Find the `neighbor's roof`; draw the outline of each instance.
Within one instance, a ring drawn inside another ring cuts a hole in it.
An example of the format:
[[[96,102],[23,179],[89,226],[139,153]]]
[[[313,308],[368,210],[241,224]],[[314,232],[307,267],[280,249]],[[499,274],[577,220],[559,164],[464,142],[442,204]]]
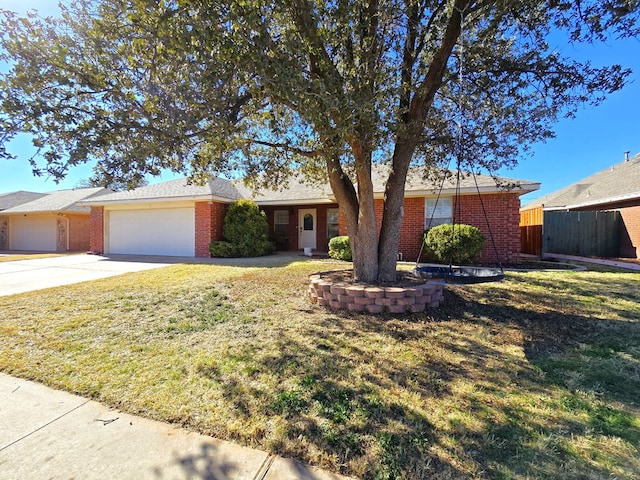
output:
[[[25,191],[16,191],[12,192],[0,194],[0,211],[8,209],[30,202],[39,198],[47,194]]]
[[[44,195],[34,200],[2,211],[2,214],[14,214],[54,212],[88,212],[89,208],[83,205],[78,204],[78,202],[110,192],[111,190],[99,187],[89,188],[63,190],[55,191]]]
[[[86,205],[98,204],[97,205],[116,203],[145,202],[192,200],[236,200],[243,197],[229,180],[218,178],[212,178],[204,185],[189,184],[185,177],[173,180],[140,187],[131,190],[111,193],[97,198],[92,198],[82,203]]]
[[[334,203],[335,199],[328,184],[317,185],[307,181],[301,175],[294,175],[278,189],[264,189],[254,192],[240,181],[232,181],[220,178],[212,178],[205,186],[189,185],[187,179],[183,178],[137,188],[129,191],[117,192],[84,201],[83,205],[96,205],[191,200],[208,200],[233,201],[242,198],[252,199],[261,205],[305,204]],[[534,182],[504,178],[495,178],[485,175],[476,175],[475,182],[473,176],[463,175],[460,182],[460,193],[476,193],[476,180],[481,193],[496,193],[508,190],[522,193],[537,190],[541,184]],[[424,179],[420,170],[414,168],[409,172],[406,191],[406,196],[423,196],[439,194],[441,181],[437,180],[433,181]],[[385,169],[377,166],[373,171],[374,192],[378,197],[384,194]],[[445,180],[442,190],[443,195],[454,194],[456,190],[456,176],[454,174]]]
[[[552,193],[545,195],[522,208],[530,208],[536,206],[542,206],[546,210],[579,208],[612,203],[635,199],[640,199],[640,153],[635,156]]]

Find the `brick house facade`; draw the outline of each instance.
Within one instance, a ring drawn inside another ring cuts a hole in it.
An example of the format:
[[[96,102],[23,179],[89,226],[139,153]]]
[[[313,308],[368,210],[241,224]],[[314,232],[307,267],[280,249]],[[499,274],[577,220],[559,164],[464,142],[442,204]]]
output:
[[[620,236],[620,254],[622,257],[633,258],[640,258],[640,205],[632,205],[619,208],[621,214],[622,220],[620,227],[621,229]]]
[[[192,225],[183,240],[191,243],[192,257],[208,257],[210,242],[223,239],[223,221],[229,204],[241,198],[252,198],[265,213],[269,227],[269,236],[279,250],[301,250],[305,246],[321,252],[327,252],[329,240],[335,235],[347,235],[345,220],[328,188],[310,187],[302,182],[291,184],[289,190],[273,192],[268,191],[255,195],[241,186],[222,179],[211,179],[208,185],[201,186],[189,185],[184,178],[158,184],[145,186],[128,192],[117,192],[86,203],[91,205],[91,250],[98,253],[127,253],[122,250],[114,251],[108,235],[114,235],[111,214],[126,211],[139,216],[139,221],[131,223],[131,253],[144,254],[146,246],[158,238],[145,238],[152,231],[174,233],[172,224],[162,225],[163,212],[179,204],[189,217],[183,225]],[[489,240],[482,253],[482,261],[514,262],[519,254],[520,237],[519,220],[520,195],[538,188],[538,184],[529,182],[519,189],[504,191],[497,188],[492,178],[481,179],[482,203],[475,188],[465,184],[456,204],[454,197],[455,189],[450,186],[440,192],[456,210],[460,207],[461,216],[455,222],[476,225]],[[439,196],[432,186],[421,183],[408,184],[404,204],[399,253],[403,260],[416,260],[420,251],[422,234],[426,226],[427,202]],[[383,187],[378,187],[374,204],[378,229],[381,222],[383,207]],[[494,242],[498,255],[493,249]]]

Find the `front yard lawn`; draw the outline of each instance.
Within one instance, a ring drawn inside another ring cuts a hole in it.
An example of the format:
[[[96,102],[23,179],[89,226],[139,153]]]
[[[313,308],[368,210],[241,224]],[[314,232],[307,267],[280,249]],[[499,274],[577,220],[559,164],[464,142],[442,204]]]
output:
[[[491,478],[636,479],[640,474],[640,274],[572,271],[509,273],[505,282],[446,288],[446,305],[426,313],[403,316],[373,316],[329,311],[310,304],[305,294],[310,273],[344,266],[304,260],[276,267],[262,268],[183,264],[86,283],[0,298],[0,371],[94,398],[127,412],[175,423],[209,435],[296,458],[320,467],[361,478]]]

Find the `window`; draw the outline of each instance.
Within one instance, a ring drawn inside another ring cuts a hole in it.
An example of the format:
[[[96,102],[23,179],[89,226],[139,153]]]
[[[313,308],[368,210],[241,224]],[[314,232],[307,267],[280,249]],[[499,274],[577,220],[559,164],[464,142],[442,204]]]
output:
[[[425,228],[426,229],[447,223],[452,223],[452,197],[442,197],[438,198],[425,198]]]
[[[274,232],[276,235],[285,236],[288,234],[289,222],[289,210],[274,210]]]
[[[314,229],[314,219],[312,214],[306,214],[303,219],[303,229],[306,231],[313,231]]]
[[[339,235],[339,208],[329,208],[327,211],[327,238],[330,239]]]

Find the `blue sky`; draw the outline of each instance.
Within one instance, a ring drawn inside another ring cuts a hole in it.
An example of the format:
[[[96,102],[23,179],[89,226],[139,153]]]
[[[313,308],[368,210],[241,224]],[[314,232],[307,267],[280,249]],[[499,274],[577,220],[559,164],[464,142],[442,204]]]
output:
[[[634,70],[631,81],[623,90],[611,95],[599,107],[585,107],[578,111],[576,119],[561,119],[555,127],[556,138],[544,143],[533,145],[532,155],[521,160],[516,168],[499,172],[502,176],[541,182],[541,189],[522,197],[523,205],[545,194],[552,192],[624,160],[624,152],[629,151],[631,156],[640,152],[640,41],[634,39],[622,41],[613,40],[596,48],[584,46],[578,48],[560,44],[554,46],[568,55],[581,59],[590,59],[595,66],[619,63]],[[88,178],[91,174],[91,165],[84,165],[73,168],[65,180],[57,184],[50,177],[33,177],[28,159],[32,150],[29,137],[22,137],[10,145],[9,151],[19,156],[16,160],[0,161],[0,193],[17,190],[48,191],[65,188],[74,188],[79,180]],[[29,9],[35,9],[46,15],[54,14],[58,11],[55,0],[0,0],[0,8],[12,10],[22,13]],[[162,177],[148,179],[151,183],[174,178],[170,173]]]

